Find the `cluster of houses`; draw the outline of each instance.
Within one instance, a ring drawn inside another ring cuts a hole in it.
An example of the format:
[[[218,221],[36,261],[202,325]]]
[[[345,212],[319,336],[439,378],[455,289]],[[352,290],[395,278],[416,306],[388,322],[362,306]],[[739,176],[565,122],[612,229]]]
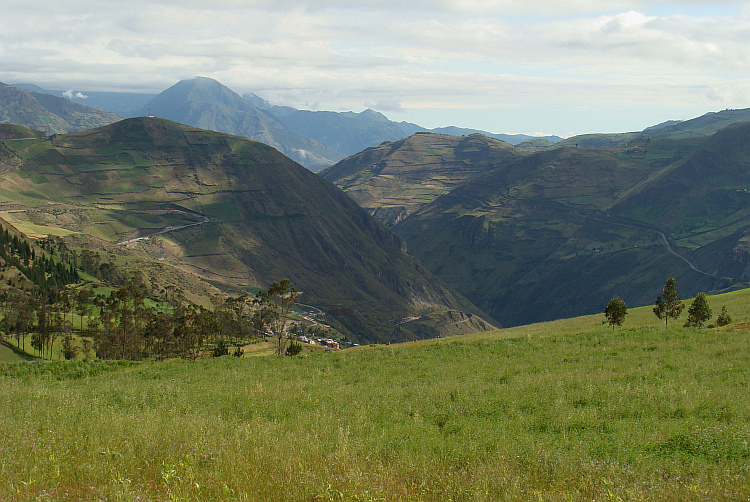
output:
[[[330,338],[321,338],[313,339],[303,335],[297,337],[298,341],[312,345],[319,345],[325,347],[336,349],[340,349],[340,343]]]

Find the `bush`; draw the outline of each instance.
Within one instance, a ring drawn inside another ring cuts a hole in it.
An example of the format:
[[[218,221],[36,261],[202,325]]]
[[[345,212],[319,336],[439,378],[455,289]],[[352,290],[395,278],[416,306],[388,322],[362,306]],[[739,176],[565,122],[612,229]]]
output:
[[[730,315],[729,315],[727,311],[726,306],[722,306],[722,309],[719,315],[716,320],[716,325],[719,326],[724,326],[730,324],[731,324],[732,320]]]
[[[229,349],[228,344],[224,341],[223,340],[218,342],[217,346],[213,349],[213,357],[217,357],[224,356],[229,354]]]
[[[286,353],[286,355],[292,356],[297,355],[302,351],[302,345],[300,342],[292,340],[287,348]]]

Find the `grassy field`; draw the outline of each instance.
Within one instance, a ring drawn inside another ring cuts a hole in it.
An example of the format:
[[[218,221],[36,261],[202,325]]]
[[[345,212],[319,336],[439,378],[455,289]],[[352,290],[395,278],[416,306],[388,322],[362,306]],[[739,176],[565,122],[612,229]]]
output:
[[[513,501],[658,500],[662,501],[749,500],[750,485],[750,331],[738,327],[697,330],[659,327],[590,330],[566,335],[460,338],[430,345],[411,343],[297,357],[253,357],[143,363],[62,362],[0,363],[0,500],[14,500],[460,500]]]

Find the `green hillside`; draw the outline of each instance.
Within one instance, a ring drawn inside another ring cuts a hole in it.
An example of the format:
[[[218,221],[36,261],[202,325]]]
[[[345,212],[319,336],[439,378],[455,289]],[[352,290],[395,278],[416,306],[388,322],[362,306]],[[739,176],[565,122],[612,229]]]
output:
[[[263,288],[282,277],[289,277],[303,294],[302,301],[325,309],[352,340],[399,340],[463,333],[490,328],[477,308],[448,289],[404,251],[403,241],[372,219],[338,189],[266,145],[238,137],[196,129],[159,119],[138,117],[73,135],[58,135],[47,139],[4,142],[0,202],[12,224],[31,237],[50,234],[92,237],[122,247],[135,248],[162,263],[171,264],[234,293],[248,288]]]
[[[507,143],[477,134],[464,137],[419,133],[402,140],[384,143],[343,160],[320,173],[322,177],[334,183],[378,219],[391,226],[439,196],[447,193],[464,182],[521,156],[520,152]]]
[[[531,155],[470,180],[417,211],[393,228],[407,240],[410,251],[430,269],[499,321],[504,327],[599,311],[612,296],[619,295],[630,305],[649,304],[669,274],[674,275],[686,295],[745,284],[748,262],[746,230],[750,201],[743,189],[748,164],[743,150],[750,144],[750,126],[737,125],[706,140],[641,140],[619,148],[603,149],[563,148]]]
[[[563,146],[586,148],[606,148],[623,146],[634,140],[657,139],[705,139],[723,128],[733,125],[750,122],[750,109],[729,109],[716,112],[711,112],[699,117],[683,121],[669,121],[659,125],[647,128],[642,131],[619,133],[588,133],[574,136],[552,144],[538,144],[535,149],[550,149]],[[527,146],[518,145],[527,153],[532,153],[532,149]]]
[[[4,123],[0,125],[0,140],[13,139],[19,139],[40,138],[44,137],[44,133],[40,131],[24,126],[14,124]]]
[[[714,133],[728,126],[746,122],[750,122],[750,109],[727,109],[717,112],[710,112],[705,115],[664,127],[643,131],[647,136],[653,138],[664,138],[679,139],[712,135]]]
[[[627,327],[621,329],[565,329],[551,323],[543,333],[500,333],[432,342],[385,345],[297,357],[249,358],[222,357],[198,361],[175,360],[162,363],[78,362],[0,364],[0,425],[0,497],[4,500],[331,500],[582,501],[599,500],[677,501],[746,500],[750,495],[750,401],[746,399],[750,368],[750,338],[746,323],[717,329]]]

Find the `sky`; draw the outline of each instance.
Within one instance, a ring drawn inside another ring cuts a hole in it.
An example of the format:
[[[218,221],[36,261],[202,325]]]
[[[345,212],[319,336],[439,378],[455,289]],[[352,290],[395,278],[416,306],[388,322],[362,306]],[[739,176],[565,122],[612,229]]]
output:
[[[565,137],[581,133],[635,131],[670,119],[687,119],[726,108],[750,108],[750,1],[708,0],[663,1],[655,0],[322,0],[313,3],[290,0],[141,0],[88,2],[73,0],[4,0],[0,24],[0,81],[7,84],[32,83],[48,89],[66,89],[72,96],[92,91],[160,92],[181,80],[201,76],[213,78],[241,94],[251,91],[272,103],[304,109],[340,111],[375,109],[394,121],[408,121],[430,128],[452,125],[498,133],[553,134]]]

